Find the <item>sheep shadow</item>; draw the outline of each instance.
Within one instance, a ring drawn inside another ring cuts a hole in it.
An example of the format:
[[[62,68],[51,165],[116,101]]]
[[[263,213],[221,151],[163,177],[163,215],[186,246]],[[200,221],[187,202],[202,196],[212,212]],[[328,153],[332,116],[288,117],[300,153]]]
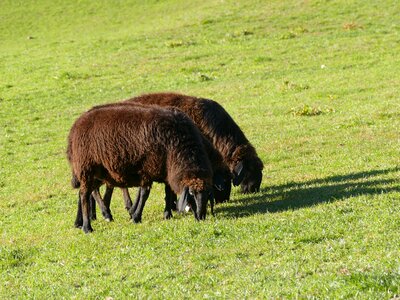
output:
[[[291,182],[283,185],[269,186],[263,189],[257,195],[246,195],[235,201],[231,201],[228,205],[217,207],[216,212],[227,216],[237,218],[262,213],[272,213],[299,209],[312,206],[318,204],[344,200],[351,197],[363,195],[371,195],[384,194],[392,192],[400,192],[400,180],[390,175],[400,171],[400,166],[388,169],[376,170],[365,172],[352,173],[343,175],[332,176],[324,178],[301,182]],[[385,176],[391,178],[384,178]]]

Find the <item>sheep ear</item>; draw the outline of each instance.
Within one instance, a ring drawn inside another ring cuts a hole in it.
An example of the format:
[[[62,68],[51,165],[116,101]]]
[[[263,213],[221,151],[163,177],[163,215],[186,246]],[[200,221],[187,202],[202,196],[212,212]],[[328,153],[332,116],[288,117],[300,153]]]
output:
[[[189,188],[187,187],[186,186],[181,194],[177,204],[177,208],[178,212],[185,212],[185,209],[189,202]]]
[[[225,187],[225,184],[223,176],[222,177],[220,173],[215,173],[213,177],[213,185],[218,191],[222,191]]]
[[[234,177],[232,181],[234,186],[238,186],[242,181],[244,177],[245,172],[244,171],[244,166],[243,161],[240,161],[234,168],[233,173]]]

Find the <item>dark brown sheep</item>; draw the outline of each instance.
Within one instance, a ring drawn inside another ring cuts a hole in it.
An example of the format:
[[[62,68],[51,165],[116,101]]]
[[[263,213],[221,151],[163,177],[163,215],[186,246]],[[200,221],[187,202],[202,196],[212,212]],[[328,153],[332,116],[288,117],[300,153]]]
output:
[[[263,163],[257,155],[256,150],[247,139],[242,131],[239,127],[221,105],[214,101],[175,93],[154,93],[138,96],[124,101],[129,102],[148,104],[154,104],[162,107],[167,106],[177,107],[189,116],[200,130],[212,143],[222,156],[224,161],[229,168],[233,175],[233,184],[237,185],[241,184],[241,189],[243,193],[257,192],[260,188],[262,176]]]
[[[148,197],[152,181],[166,182],[175,193],[189,192],[194,195],[193,209],[196,219],[205,219],[208,200],[211,192],[212,174],[210,163],[202,142],[200,132],[189,118],[184,114],[175,110],[169,110],[151,107],[116,106],[92,109],[79,117],[72,126],[68,139],[67,155],[72,169],[74,188],[80,187],[80,195],[84,233],[92,231],[89,216],[90,212],[89,197],[92,191],[104,183],[110,186],[125,188],[135,186],[142,186],[138,207],[130,210],[132,218],[135,222],[140,221],[145,202]]]
[[[201,133],[201,138],[207,154],[209,158],[213,172],[213,193],[216,204],[229,200],[231,189],[231,176],[228,168],[225,164],[220,154],[209,141]],[[109,221],[113,220],[110,208],[111,197],[113,192],[113,186],[107,186],[103,200],[97,188],[92,192],[91,203],[91,219],[95,219],[95,203],[97,202],[105,219]],[[166,182],[165,195],[165,201],[164,218],[168,219],[172,217],[172,211],[176,206],[176,195],[171,190]],[[102,108],[121,106],[150,106],[145,104],[130,102],[118,102],[95,106],[91,110]],[[132,202],[127,188],[122,188],[126,210],[127,208],[128,212],[132,207]],[[81,205],[78,201],[78,211],[75,223],[75,227],[81,227],[83,222],[82,217]],[[133,207],[137,207],[141,192],[139,189],[134,205]],[[165,109],[178,110],[177,108],[169,107],[164,107]],[[180,207],[185,206],[186,202],[182,202]],[[182,199],[185,199],[184,194]]]

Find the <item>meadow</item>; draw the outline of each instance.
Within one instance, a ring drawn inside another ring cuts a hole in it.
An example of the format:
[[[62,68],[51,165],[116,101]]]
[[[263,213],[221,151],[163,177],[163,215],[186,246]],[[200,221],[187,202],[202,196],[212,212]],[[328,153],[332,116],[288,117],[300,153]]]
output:
[[[219,1],[215,0],[191,1],[58,1],[4,1],[0,4],[0,299],[123,299],[128,298],[183,299],[274,299],[399,299],[400,295],[400,53],[400,6],[398,1],[313,0],[295,1]],[[125,211],[120,191],[116,190],[111,204],[115,222],[107,223],[100,216],[92,224],[95,232],[86,235],[73,226],[76,211],[77,191],[70,186],[71,172],[65,155],[68,132],[75,119],[93,105],[116,101],[144,93],[159,91],[174,91],[216,100],[229,112],[255,147],[264,163],[262,188],[258,194],[243,195],[234,187],[231,201],[217,206],[214,217],[208,215],[205,222],[196,222],[192,216],[174,214],[174,219],[163,221],[163,185],[154,184],[140,224],[133,224]]]

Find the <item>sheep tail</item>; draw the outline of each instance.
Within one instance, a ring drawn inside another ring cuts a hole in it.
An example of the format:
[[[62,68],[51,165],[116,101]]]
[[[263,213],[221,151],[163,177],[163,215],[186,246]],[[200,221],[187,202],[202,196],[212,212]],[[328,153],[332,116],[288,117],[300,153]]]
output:
[[[80,183],[78,179],[74,173],[72,176],[71,183],[72,187],[76,189],[80,187]]]

